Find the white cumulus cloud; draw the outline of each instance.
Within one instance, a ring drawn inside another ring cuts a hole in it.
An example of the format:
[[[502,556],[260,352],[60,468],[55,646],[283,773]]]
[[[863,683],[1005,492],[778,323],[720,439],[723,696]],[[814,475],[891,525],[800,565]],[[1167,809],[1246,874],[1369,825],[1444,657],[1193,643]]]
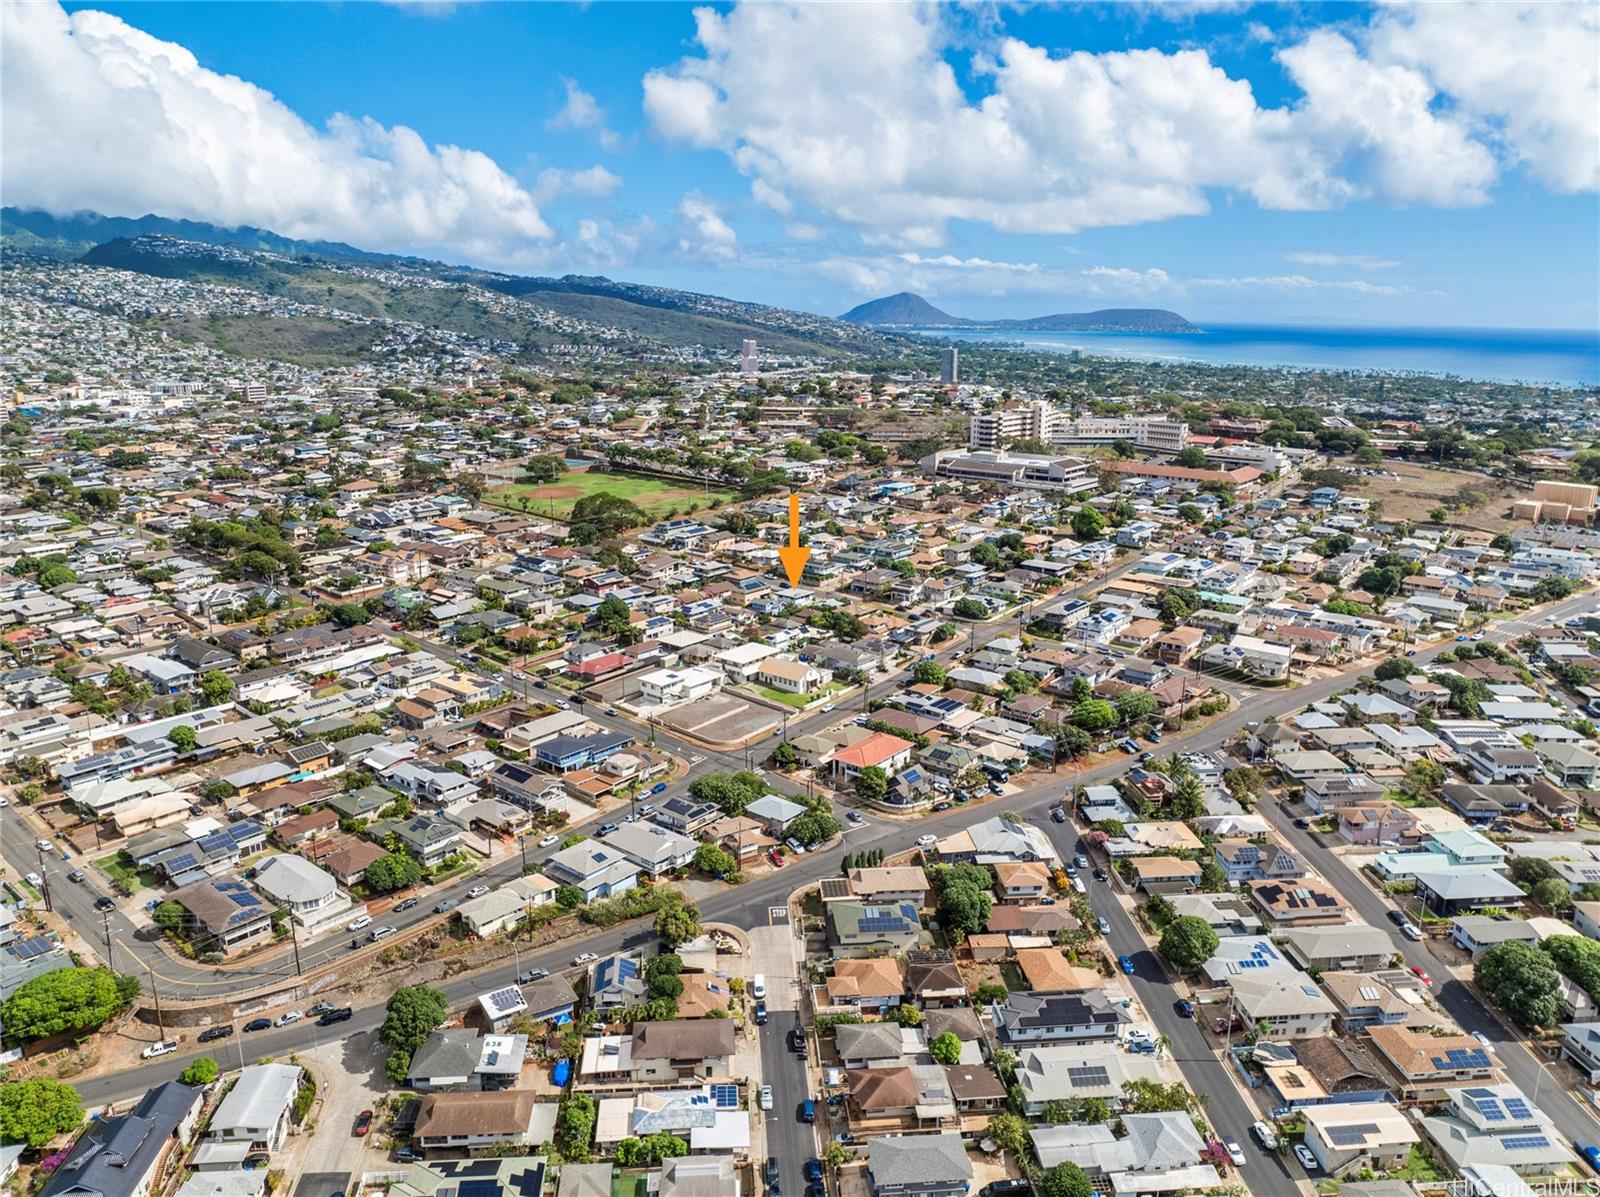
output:
[[[614,193],[622,185],[623,179],[601,165],[597,164],[580,170],[568,170],[560,168],[548,168],[540,172],[535,189],[536,196],[542,203],[565,196],[574,195],[592,198],[604,198]]]
[[[731,259],[737,251],[737,236],[735,230],[727,223],[714,203],[696,190],[683,194],[677,209],[679,224],[678,250],[691,258]]]
[[[1218,193],[1246,198],[1267,209],[1313,209],[1369,198],[1383,203],[1453,206],[1483,203],[1506,163],[1523,162],[1550,185],[1570,190],[1595,186],[1597,21],[1595,6],[1432,5],[1379,11],[1365,27],[1328,28],[1278,43],[1277,59],[1299,93],[1277,108],[1261,104],[1248,81],[1230,76],[1201,49],[1062,53],[989,32],[971,55],[976,94],[964,90],[951,64],[952,48],[972,49],[951,11],[931,4],[746,3],[726,11],[695,9],[697,52],[644,78],[645,111],[656,134],[667,140],[720,151],[759,186],[857,227],[883,245],[924,249],[942,243],[949,221],[973,221],[1007,233],[1063,233],[1205,213]],[[1558,70],[1540,69],[1541,48],[1563,40]]]
[[[592,132],[604,149],[615,149],[620,140],[617,134],[608,127],[605,112],[592,94],[586,91],[573,79],[563,77],[566,98],[563,107],[544,123],[546,128],[557,131],[583,130]]]
[[[372,249],[443,250],[481,261],[506,261],[553,236],[532,195],[485,154],[453,145],[429,145],[412,129],[339,114],[323,129],[314,128],[268,92],[246,81],[207,70],[183,47],[154,38],[103,12],[82,10],[69,15],[53,2],[8,7],[0,52],[6,92],[0,118],[5,150],[0,176],[7,203],[63,211],[90,209],[114,215],[162,214],[230,225],[256,224],[290,236],[345,240]]]

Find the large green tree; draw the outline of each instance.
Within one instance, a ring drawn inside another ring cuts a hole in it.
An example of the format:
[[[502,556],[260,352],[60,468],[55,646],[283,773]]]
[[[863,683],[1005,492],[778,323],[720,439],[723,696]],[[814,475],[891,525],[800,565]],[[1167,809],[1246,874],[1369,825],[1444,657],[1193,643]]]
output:
[[[364,882],[369,889],[376,893],[389,893],[418,883],[422,877],[422,869],[420,863],[406,851],[396,851],[379,858],[368,865],[364,873]]]
[[[1081,1167],[1070,1161],[1064,1161],[1039,1175],[1036,1185],[1039,1197],[1094,1197],[1094,1184]]]
[[[137,978],[119,976],[108,969],[76,967],[58,970],[36,977],[22,985],[5,1001],[1,1018],[8,1038],[30,1041],[64,1032],[82,1032],[95,1030],[141,991]]]
[[[1555,1026],[1566,1015],[1567,1008],[1561,994],[1558,972],[1549,955],[1524,941],[1511,941],[1493,946],[1480,955],[1474,965],[1474,982],[1502,1009],[1523,1028]]]
[[[24,1143],[35,1149],[43,1148],[59,1135],[76,1129],[83,1120],[81,1097],[71,1085],[48,1078],[39,1077],[0,1085],[0,1141]]]
[[[947,1066],[954,1065],[959,1062],[962,1046],[960,1039],[953,1032],[947,1031],[935,1037],[928,1045],[929,1054],[935,1062]]]
[[[1168,962],[1181,969],[1194,969],[1210,959],[1219,946],[1219,938],[1214,929],[1203,919],[1196,916],[1186,915],[1173,919],[1162,933],[1157,949]]]
[[[426,985],[416,985],[399,988],[390,997],[386,1006],[386,1017],[379,1031],[380,1039],[392,1049],[386,1067],[390,1080],[404,1079],[411,1058],[448,1014],[448,1004],[443,992]]]
[[[701,931],[698,909],[693,905],[678,902],[664,906],[657,914],[652,927],[666,949],[671,950],[698,937]]]

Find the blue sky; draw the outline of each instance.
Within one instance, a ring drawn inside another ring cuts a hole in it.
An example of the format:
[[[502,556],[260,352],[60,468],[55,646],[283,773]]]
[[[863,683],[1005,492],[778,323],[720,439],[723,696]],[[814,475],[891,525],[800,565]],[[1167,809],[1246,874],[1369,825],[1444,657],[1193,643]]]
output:
[[[1024,315],[1112,306],[1168,306],[1202,322],[1595,328],[1600,321],[1600,19],[1594,6],[1462,4],[1391,8],[1182,4],[925,7],[912,6],[443,3],[32,4],[12,8],[5,33],[4,184],[8,203],[185,216],[531,273],[598,273],[830,313],[906,288],[959,315]]]

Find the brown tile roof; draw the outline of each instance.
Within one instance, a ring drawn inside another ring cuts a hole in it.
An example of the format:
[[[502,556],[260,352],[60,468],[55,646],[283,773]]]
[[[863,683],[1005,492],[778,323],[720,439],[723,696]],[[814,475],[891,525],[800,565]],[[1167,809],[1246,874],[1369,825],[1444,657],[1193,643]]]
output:
[[[631,1054],[635,1060],[668,1059],[713,1059],[731,1056],[734,1051],[734,1023],[727,1019],[679,1020],[634,1023]]]
[[[1484,1050],[1482,1044],[1468,1034],[1447,1035],[1439,1036],[1402,1027],[1379,1026],[1371,1028],[1368,1033],[1373,1046],[1402,1076],[1413,1079],[1452,1078],[1458,1070],[1438,1068],[1432,1060],[1444,1057],[1452,1049],[1471,1051]],[[1493,1068],[1499,1068],[1499,1060],[1491,1053],[1488,1057]]]
[[[905,990],[899,962],[893,958],[870,959],[840,960],[835,962],[833,974],[828,978],[827,987],[830,997],[839,1000],[862,997],[870,998],[899,996]]]
[[[415,1137],[426,1138],[490,1134],[514,1135],[527,1133],[532,1117],[536,1094],[527,1090],[508,1090],[495,1092],[431,1093],[422,1099],[414,1131]]]

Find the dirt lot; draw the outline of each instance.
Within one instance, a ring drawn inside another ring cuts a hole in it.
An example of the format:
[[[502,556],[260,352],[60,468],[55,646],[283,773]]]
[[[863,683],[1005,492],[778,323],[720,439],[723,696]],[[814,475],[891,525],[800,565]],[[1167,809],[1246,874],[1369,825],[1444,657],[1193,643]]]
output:
[[[782,716],[774,710],[724,694],[679,707],[661,716],[660,722],[674,730],[711,744],[738,743],[781,726]]]
[[[1485,503],[1472,509],[1456,508],[1449,517],[1450,524],[1494,533],[1514,531],[1525,523],[1508,518],[1512,501],[1528,493],[1513,483],[1481,474],[1437,469],[1412,463],[1387,461],[1379,468],[1398,477],[1364,477],[1353,491],[1363,497],[1382,501],[1382,513],[1385,518],[1428,523],[1433,509],[1465,491],[1473,491],[1485,497]]]

